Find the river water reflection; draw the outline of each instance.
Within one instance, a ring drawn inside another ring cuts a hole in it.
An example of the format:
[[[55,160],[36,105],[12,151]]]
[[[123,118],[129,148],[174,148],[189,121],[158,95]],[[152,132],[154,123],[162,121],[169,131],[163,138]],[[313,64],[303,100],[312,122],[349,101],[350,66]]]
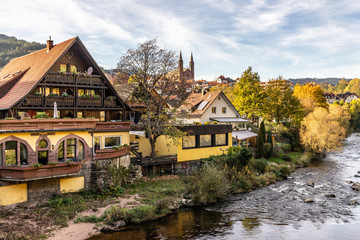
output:
[[[356,202],[360,202],[360,193],[352,190],[348,181],[360,181],[360,178],[353,177],[360,169],[360,136],[355,134],[348,138],[343,150],[329,155],[323,161],[316,163],[309,167],[297,170],[289,179],[255,191],[250,193],[234,195],[224,202],[205,207],[182,209],[177,213],[158,220],[136,225],[117,233],[95,236],[89,239],[216,239],[314,239],[318,240],[339,239],[360,239],[360,207]],[[315,203],[303,203],[306,198],[313,198]],[[336,198],[329,198],[324,195],[334,193]],[[310,186],[309,182],[314,182],[314,187]]]

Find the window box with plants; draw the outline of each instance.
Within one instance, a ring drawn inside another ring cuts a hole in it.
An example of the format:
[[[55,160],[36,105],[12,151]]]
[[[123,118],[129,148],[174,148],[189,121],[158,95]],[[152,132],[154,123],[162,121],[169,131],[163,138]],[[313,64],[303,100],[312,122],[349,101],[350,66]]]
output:
[[[0,166],[0,178],[3,180],[7,180],[12,181],[16,180],[23,181],[37,179],[65,176],[71,174],[76,174],[80,172],[83,161],[79,162],[61,163],[50,163],[47,165],[42,165],[38,163],[30,166],[25,166],[20,167],[14,166],[15,167],[5,166]]]
[[[113,146],[113,148],[104,149],[96,150],[95,155],[95,160],[98,160],[115,158],[123,156],[128,155],[130,151],[130,146],[127,144],[125,144],[121,146]]]
[[[100,95],[88,95],[84,94],[84,95],[79,96],[78,101],[78,105],[81,106],[95,106],[100,107],[102,102],[101,99]]]

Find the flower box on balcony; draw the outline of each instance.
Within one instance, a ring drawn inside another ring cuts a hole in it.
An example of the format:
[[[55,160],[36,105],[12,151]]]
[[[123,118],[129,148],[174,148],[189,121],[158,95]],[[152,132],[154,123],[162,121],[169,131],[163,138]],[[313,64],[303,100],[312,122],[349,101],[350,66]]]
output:
[[[9,166],[4,166],[0,167],[0,176],[1,180],[18,181],[22,181],[47,178],[52,178],[69,175],[70,174],[78,174],[81,168],[83,161],[79,162],[65,163],[60,163],[53,165],[46,165],[38,167],[33,167],[29,166],[25,167]]]
[[[128,155],[130,150],[130,147],[121,147],[123,148],[113,149],[104,149],[96,150],[95,155],[95,160],[98,160],[115,158],[123,156]]]

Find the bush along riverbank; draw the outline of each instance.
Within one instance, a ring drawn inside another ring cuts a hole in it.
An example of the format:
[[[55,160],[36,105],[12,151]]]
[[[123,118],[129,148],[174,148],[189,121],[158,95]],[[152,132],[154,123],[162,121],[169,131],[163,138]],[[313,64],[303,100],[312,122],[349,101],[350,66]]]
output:
[[[115,185],[110,188],[97,191],[63,194],[52,198],[47,201],[39,203],[24,203],[11,207],[0,207],[0,221],[2,226],[0,230],[0,239],[43,239],[53,236],[49,239],[71,239],[67,232],[71,232],[72,239],[81,239],[76,235],[76,231],[87,232],[83,238],[100,231],[107,233],[121,230],[124,226],[154,219],[164,216],[183,206],[203,205],[226,199],[230,194],[250,191],[286,178],[297,167],[307,166],[311,159],[311,154],[296,152],[281,153],[275,157],[257,159],[253,158],[252,154],[248,149],[232,148],[228,155],[214,156],[204,160],[203,166],[193,176],[180,176],[172,175],[150,178],[143,178],[131,184],[127,184],[126,181],[117,181]],[[123,169],[113,171],[114,175],[126,179],[127,170]],[[79,224],[89,224],[84,228],[80,228]]]

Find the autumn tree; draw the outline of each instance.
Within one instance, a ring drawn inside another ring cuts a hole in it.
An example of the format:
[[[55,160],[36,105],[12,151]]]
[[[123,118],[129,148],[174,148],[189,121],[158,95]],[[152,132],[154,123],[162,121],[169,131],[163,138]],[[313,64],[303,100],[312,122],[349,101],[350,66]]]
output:
[[[323,94],[324,93],[320,86],[310,83],[306,83],[308,84],[302,85],[296,84],[296,85],[293,92],[294,96],[299,100],[301,104],[304,108],[306,114],[310,113],[312,111],[317,107],[321,107],[328,108],[328,105],[325,98]]]
[[[127,76],[133,92],[133,96],[145,105],[145,111],[139,123],[148,135],[149,142],[151,146],[151,157],[156,158],[155,144],[159,136],[164,135],[170,136],[176,138],[179,131],[169,123],[173,116],[177,107],[182,104],[186,96],[186,83],[181,81],[175,73],[177,67],[177,63],[175,53],[161,48],[157,44],[156,39],[144,42],[138,45],[137,49],[130,49],[121,57],[117,67],[118,72],[122,77]],[[171,109],[168,105],[171,99],[174,104]]]
[[[266,97],[264,116],[269,120],[275,119],[276,122],[284,121],[293,120],[302,113],[302,111],[299,100],[293,96],[293,92],[292,92],[290,83],[286,80],[280,76],[276,79],[273,79],[268,82],[265,87]]]
[[[348,92],[355,93],[358,95],[360,95],[360,79],[356,78],[355,78],[351,80],[348,84],[344,90],[344,92]]]
[[[251,67],[248,67],[243,73],[240,78],[238,83],[235,84],[233,93],[234,95],[233,100],[233,104],[238,111],[241,115],[245,115],[249,118],[253,118],[254,119],[258,118],[261,114],[263,110],[263,102],[265,98],[265,94],[260,84],[260,77],[257,72],[253,72]]]
[[[340,93],[344,93],[345,88],[348,86],[349,83],[350,82],[344,79],[341,79],[338,83],[335,88],[335,91],[338,95]]]
[[[348,123],[350,116],[341,106],[337,105],[332,105],[329,110],[321,107],[317,107],[314,111],[308,114],[304,119],[301,124],[301,128],[300,133],[301,140],[305,147],[313,151],[317,152],[321,152],[332,151],[338,149],[341,145],[341,143],[345,138],[347,134],[347,129]]]

